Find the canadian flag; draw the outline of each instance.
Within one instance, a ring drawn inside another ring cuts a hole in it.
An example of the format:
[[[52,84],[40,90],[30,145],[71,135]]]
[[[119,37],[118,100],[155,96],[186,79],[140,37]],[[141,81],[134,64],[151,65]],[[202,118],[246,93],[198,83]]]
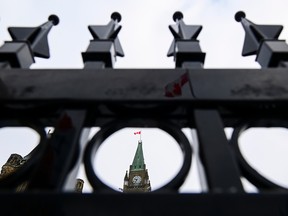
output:
[[[182,88],[187,82],[188,84],[189,79],[189,75],[190,74],[186,73],[184,74],[176,80],[170,83],[165,86],[165,96],[168,97],[174,97],[181,96],[182,94]]]
[[[141,131],[137,131],[139,132],[134,132],[134,135],[139,134],[141,134]]]

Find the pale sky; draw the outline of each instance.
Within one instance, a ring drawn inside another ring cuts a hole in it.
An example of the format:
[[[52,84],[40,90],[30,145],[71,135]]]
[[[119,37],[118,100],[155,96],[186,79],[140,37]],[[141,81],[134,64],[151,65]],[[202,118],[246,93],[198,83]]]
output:
[[[287,39],[288,27],[287,0],[243,0],[239,1],[227,0],[147,0],[143,1],[135,0],[107,0],[103,1],[87,0],[76,1],[60,0],[43,1],[39,0],[12,0],[6,1],[0,0],[0,44],[11,39],[7,31],[7,27],[18,26],[37,26],[45,22],[50,14],[56,14],[61,19],[58,26],[53,27],[49,35],[51,59],[36,59],[36,63],[30,68],[82,68],[83,64],[81,55],[86,49],[92,37],[88,30],[87,25],[103,25],[109,23],[111,12],[118,11],[122,16],[121,24],[123,28],[118,35],[125,54],[125,58],[118,58],[114,68],[174,68],[173,58],[167,58],[166,55],[173,38],[167,26],[173,23],[172,16],[175,11],[181,11],[184,15],[184,22],[188,24],[202,25],[203,29],[198,38],[202,49],[206,54],[204,68],[260,68],[254,57],[241,57],[244,35],[244,31],[241,25],[234,20],[235,13],[240,10],[245,11],[247,18],[257,24],[279,24],[284,26],[280,39]],[[102,179],[109,185],[115,189],[122,187],[124,175],[132,161],[137,145],[138,138],[133,135],[133,131],[142,130],[143,147],[145,160],[151,180],[152,188],[158,188],[174,176],[181,165],[181,153],[174,141],[161,131],[135,128],[131,130],[122,130],[105,142],[100,150],[96,169]],[[288,137],[286,129],[272,132],[274,140],[271,141],[270,130],[266,130],[252,135],[247,132],[239,141],[250,139],[249,143],[241,145],[248,160],[264,174],[280,184],[288,186],[288,174],[281,171],[286,169],[283,164],[287,164],[286,155],[279,153],[288,151],[285,141]],[[17,152],[23,155],[27,154],[33,145],[33,136],[27,136],[27,131],[19,131],[17,137],[1,128],[0,135],[5,141],[0,143],[0,165],[4,164],[11,153]],[[185,192],[199,191],[199,183],[196,169],[193,162],[193,174],[188,179],[181,191]],[[22,144],[25,142],[25,149],[20,149],[15,143]],[[190,129],[185,130],[190,139]],[[14,147],[8,149],[7,145]],[[275,136],[280,140],[275,141]]]

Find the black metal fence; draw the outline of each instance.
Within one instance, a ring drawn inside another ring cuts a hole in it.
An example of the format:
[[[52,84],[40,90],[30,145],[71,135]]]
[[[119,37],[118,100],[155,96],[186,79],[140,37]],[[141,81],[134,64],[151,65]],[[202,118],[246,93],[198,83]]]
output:
[[[283,26],[257,25],[246,19],[244,12],[238,12],[234,18],[242,24],[246,33],[242,56],[255,54],[262,69],[203,69],[205,58],[197,39],[202,27],[186,25],[181,12],[176,12],[173,17],[176,24],[169,27],[175,39],[169,49],[168,56],[174,56],[176,69],[112,69],[117,56],[125,56],[117,36],[121,28],[118,23],[122,19],[119,13],[113,13],[110,22],[105,26],[88,26],[93,37],[86,52],[82,53],[85,69],[39,70],[28,69],[36,57],[49,57],[47,35],[53,25],[60,22],[55,15],[51,15],[47,23],[35,28],[9,28],[13,41],[5,43],[0,49],[0,75],[1,83],[0,106],[1,126],[28,126],[35,130],[41,137],[39,145],[30,153],[26,162],[16,171],[0,180],[1,209],[8,215],[28,214],[33,215],[111,215],[115,214],[166,215],[182,214],[207,215],[288,215],[287,190],[267,179],[250,166],[241,153],[237,139],[243,131],[251,127],[287,127],[288,89],[288,75],[287,71],[288,45],[278,38]],[[162,129],[175,138],[183,153],[184,162],[178,174],[168,183],[154,192],[139,194],[125,194],[114,191],[98,178],[93,168],[93,160],[98,149],[102,142],[116,131],[125,127],[154,127]],[[177,192],[190,170],[193,149],[187,138],[180,129],[186,127],[196,130],[194,138],[198,140],[200,161],[203,165],[208,191],[198,194],[181,194]],[[77,172],[81,163],[84,163],[87,177],[93,188],[93,194],[82,194],[70,192],[75,186]],[[245,193],[240,177],[245,177],[260,191],[256,194]],[[96,126],[102,128],[88,141],[88,128]],[[227,127],[234,128],[232,138],[228,140],[223,130]],[[15,194],[15,188],[26,182],[24,190]],[[54,127],[54,133],[47,135],[43,128]]]

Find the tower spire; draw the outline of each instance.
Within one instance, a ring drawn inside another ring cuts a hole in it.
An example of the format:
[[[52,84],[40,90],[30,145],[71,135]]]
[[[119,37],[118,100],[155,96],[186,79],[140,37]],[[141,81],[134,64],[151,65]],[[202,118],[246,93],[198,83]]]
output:
[[[126,170],[125,178],[124,176],[123,192],[147,192],[151,191],[151,187],[148,172],[144,160],[142,144],[141,138],[140,138],[134,157],[132,164],[131,163],[129,170],[129,174]],[[135,134],[142,134],[137,132],[136,132]]]
[[[138,142],[137,150],[136,150],[132,165],[131,166],[130,170],[145,170],[145,167],[144,158],[142,144],[141,137],[140,140]]]

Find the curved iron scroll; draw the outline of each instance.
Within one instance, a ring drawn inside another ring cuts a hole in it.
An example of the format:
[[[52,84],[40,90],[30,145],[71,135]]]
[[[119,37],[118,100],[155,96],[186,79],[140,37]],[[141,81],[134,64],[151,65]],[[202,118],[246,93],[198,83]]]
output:
[[[118,121],[116,120],[102,127],[101,130],[96,133],[89,142],[85,150],[84,157],[84,162],[86,174],[88,179],[94,190],[101,191],[101,190],[108,191],[114,191],[99,179],[95,173],[93,167],[93,162],[95,158],[96,153],[103,141],[115,132],[123,128],[128,126],[126,121]],[[190,171],[192,156],[192,149],[189,141],[185,135],[179,127],[169,122],[162,122],[164,121],[157,122],[152,120],[148,122],[154,126],[159,128],[163,130],[169,134],[176,140],[180,147],[182,151],[183,155],[183,163],[181,168],[176,176],[172,180],[162,187],[153,192],[164,191],[177,191],[184,182],[186,177]],[[134,124],[132,123],[129,127]]]
[[[230,143],[236,155],[236,158],[239,164],[242,173],[245,178],[250,181],[253,185],[257,187],[259,191],[266,191],[273,190],[288,191],[288,189],[274,183],[266,178],[262,175],[256,170],[246,161],[241,152],[238,141],[239,138],[244,131],[252,127],[273,127],[278,126],[276,127],[282,126],[286,128],[288,128],[288,122],[282,121],[283,120],[271,119],[261,119],[263,120],[258,120],[250,122],[242,123],[237,127],[233,130],[232,136],[230,140]]]
[[[14,120],[10,120],[13,121],[12,125],[16,123],[16,126],[21,127],[19,126],[28,127],[32,129],[39,134],[40,139],[38,145],[27,155],[24,157],[27,159],[25,163],[18,168],[17,171],[12,173],[7,176],[6,176],[0,180],[0,189],[6,189],[4,190],[14,189],[20,184],[28,180],[31,173],[36,164],[38,163],[40,159],[43,154],[44,148],[45,143],[47,139],[47,135],[44,126],[42,126],[39,122],[26,120],[27,121],[20,121],[14,122]],[[5,122],[0,122],[0,127],[4,127],[7,125],[7,121]]]

